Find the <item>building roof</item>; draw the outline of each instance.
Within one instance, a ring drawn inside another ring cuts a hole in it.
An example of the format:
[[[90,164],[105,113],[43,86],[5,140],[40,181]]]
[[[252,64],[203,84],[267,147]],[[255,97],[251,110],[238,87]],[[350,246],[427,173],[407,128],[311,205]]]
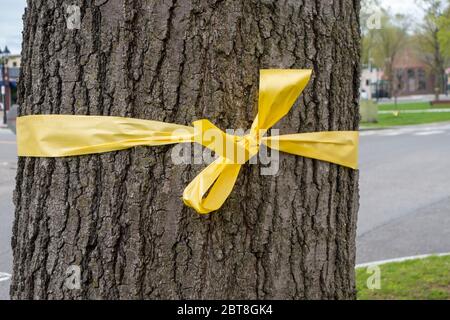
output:
[[[427,67],[425,63],[421,60],[417,53],[413,48],[407,47],[396,55],[396,57],[394,60],[393,68],[396,69],[419,68],[425,68]]]

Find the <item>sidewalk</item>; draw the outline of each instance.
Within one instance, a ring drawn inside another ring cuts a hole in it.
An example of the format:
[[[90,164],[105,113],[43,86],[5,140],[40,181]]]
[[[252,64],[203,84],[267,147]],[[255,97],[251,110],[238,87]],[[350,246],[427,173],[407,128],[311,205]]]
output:
[[[441,108],[437,109],[425,109],[405,110],[384,110],[378,111],[378,114],[390,114],[394,112],[404,113],[408,114],[419,113],[433,113],[450,112],[450,108]]]
[[[402,103],[421,102],[425,102],[435,100],[435,95],[433,94],[428,94],[426,95],[417,95],[405,96],[397,97],[397,103]],[[394,98],[382,98],[378,100],[378,104],[390,104],[395,102]],[[440,100],[450,100],[450,95],[440,94],[439,97]]]

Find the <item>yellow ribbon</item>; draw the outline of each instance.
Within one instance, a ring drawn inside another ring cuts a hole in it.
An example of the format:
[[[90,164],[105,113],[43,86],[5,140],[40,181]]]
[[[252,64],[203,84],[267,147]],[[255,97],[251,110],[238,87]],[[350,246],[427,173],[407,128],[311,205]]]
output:
[[[121,117],[105,116],[53,115],[36,115],[17,117],[17,135],[18,155],[32,157],[60,157],[99,153],[124,149],[140,145],[153,146],[190,142],[197,142],[214,151],[219,156],[189,183],[183,194],[184,203],[202,214],[209,213],[220,208],[231,193],[242,165],[258,152],[261,144],[285,152],[297,155],[326,161],[357,169],[358,131],[334,131],[292,134],[277,136],[264,136],[265,132],[289,112],[292,106],[307,84],[311,75],[311,70],[296,70],[270,69],[260,71],[258,114],[251,127],[250,133],[242,137],[225,133],[207,120],[194,121],[193,127],[155,121]]]

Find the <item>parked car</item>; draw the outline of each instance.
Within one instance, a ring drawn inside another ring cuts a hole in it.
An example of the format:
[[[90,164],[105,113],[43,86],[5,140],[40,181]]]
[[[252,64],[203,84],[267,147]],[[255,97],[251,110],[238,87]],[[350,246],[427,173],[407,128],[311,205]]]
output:
[[[375,93],[373,97],[376,98],[390,98],[390,95],[388,91],[384,89],[378,89]]]

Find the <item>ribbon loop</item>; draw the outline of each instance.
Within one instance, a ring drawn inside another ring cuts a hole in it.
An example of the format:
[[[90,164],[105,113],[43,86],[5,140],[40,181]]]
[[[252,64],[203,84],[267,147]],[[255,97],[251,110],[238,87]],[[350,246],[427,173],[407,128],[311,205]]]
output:
[[[255,126],[255,129],[261,129],[266,130],[270,128],[277,122],[287,114],[300,94],[304,89],[309,81],[312,70],[280,69],[268,69],[260,71],[259,97],[258,102],[258,113]]]
[[[226,158],[220,157],[212,163],[197,175],[189,184],[185,189],[183,193],[183,200],[185,204],[195,209],[198,213],[205,214],[219,209],[228,197],[233,188],[242,165],[231,163]]]

